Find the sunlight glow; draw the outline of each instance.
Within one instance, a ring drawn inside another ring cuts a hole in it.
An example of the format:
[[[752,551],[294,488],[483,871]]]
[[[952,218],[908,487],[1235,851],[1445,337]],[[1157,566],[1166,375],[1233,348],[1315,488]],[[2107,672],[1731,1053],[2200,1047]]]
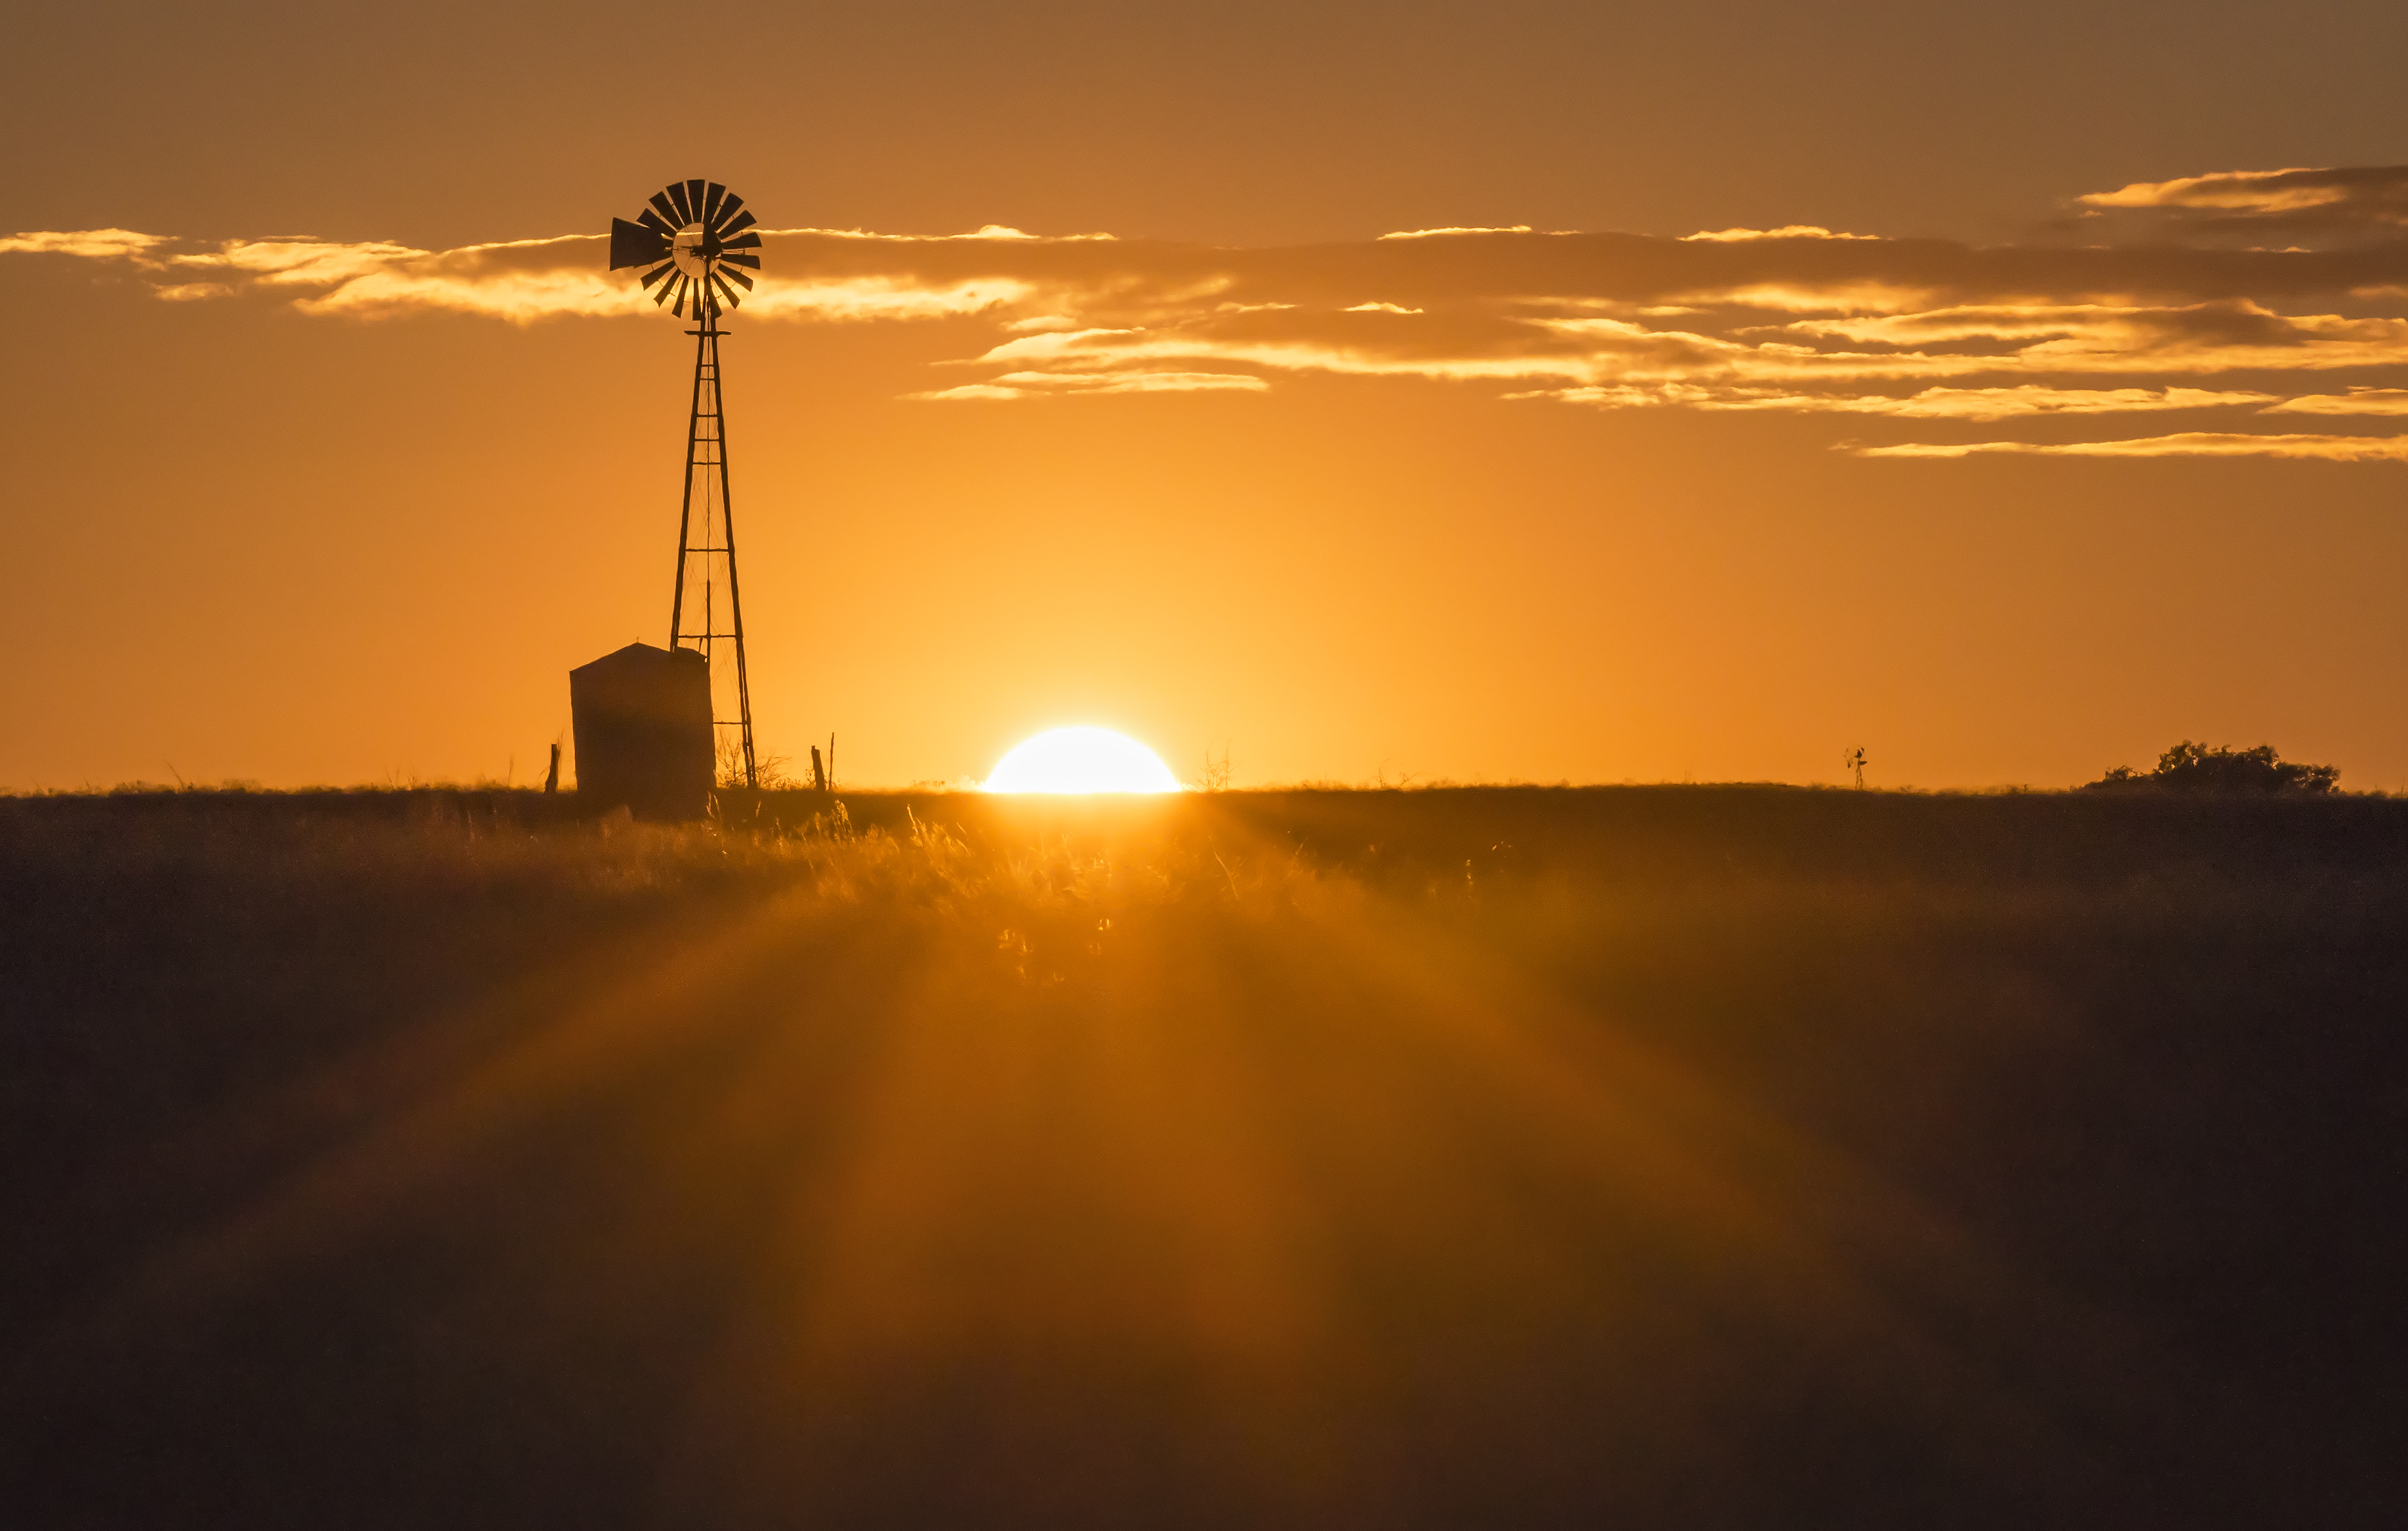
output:
[[[1051,730],[1022,742],[998,761],[982,790],[1001,794],[1172,793],[1182,789],[1174,775],[1150,749],[1126,736],[1100,727],[1076,726]]]

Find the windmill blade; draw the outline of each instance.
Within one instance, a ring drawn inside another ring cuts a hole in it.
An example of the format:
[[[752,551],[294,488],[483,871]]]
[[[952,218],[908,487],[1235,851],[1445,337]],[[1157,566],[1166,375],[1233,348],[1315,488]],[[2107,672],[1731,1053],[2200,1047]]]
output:
[[[695,221],[694,211],[686,196],[685,182],[672,182],[665,189],[676,208],[681,226]]]
[[[640,279],[640,283],[643,288],[649,290],[658,280],[675,270],[674,261],[664,261],[663,263],[643,273]]]
[[[684,181],[687,204],[691,209],[690,222],[703,222],[703,203],[707,182],[699,178]]]
[[[735,289],[727,283],[722,274],[714,271],[710,279],[717,291],[724,295],[727,308],[732,309],[740,307],[741,298]]]
[[[701,221],[707,229],[710,227],[717,222],[720,206],[727,191],[723,185],[714,182],[707,184],[702,200]]]
[[[617,270],[631,266],[651,265],[660,260],[667,253],[668,242],[660,233],[640,223],[614,218],[611,223],[609,270]]]
[[[762,237],[757,232],[746,232],[730,237],[723,236],[721,243],[723,249],[749,249],[761,247]]]
[[[717,210],[717,232],[724,234],[735,226],[733,221],[743,207],[743,199],[730,192],[720,204]]]
[[[734,281],[749,292],[753,286],[752,279],[740,269],[722,268],[713,273],[721,279]]]
[[[668,307],[678,286],[678,278],[672,266],[666,274],[667,279],[662,281],[652,295],[656,306]]]
[[[738,265],[756,270],[760,269],[760,259],[756,256],[740,253],[724,253],[721,258],[724,263],[732,265]]]
[[[753,226],[757,221],[749,211],[740,214],[724,224],[718,231],[724,241]]]
[[[638,215],[638,222],[655,231],[666,240],[673,239],[676,229],[649,207]]]
[[[665,223],[673,230],[688,221],[680,216],[676,206],[665,192],[654,194],[648,199],[651,207],[656,210]]]

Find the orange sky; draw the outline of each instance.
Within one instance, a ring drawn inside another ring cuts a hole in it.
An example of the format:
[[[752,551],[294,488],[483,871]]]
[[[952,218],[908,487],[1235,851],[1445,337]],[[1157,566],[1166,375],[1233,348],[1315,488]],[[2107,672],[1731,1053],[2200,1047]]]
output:
[[[2377,5],[2125,7],[1693,6],[1486,5],[727,7],[727,38],[689,89],[639,8],[50,7],[7,54],[0,265],[14,297],[0,502],[11,540],[0,786],[237,778],[280,784],[534,776],[567,718],[566,668],[666,627],[690,342],[604,267],[603,231],[669,178],[708,174],[742,193],[768,230],[764,286],[725,343],[731,457],[761,746],[794,756],[833,729],[854,784],[963,778],[1042,726],[1100,723],[1146,738],[1185,777],[1226,745],[1241,785],[1306,779],[1840,780],[1842,747],[1863,743],[1879,784],[2068,784],[2191,737],[2340,764],[2345,787],[2407,787],[2408,176],[2403,154],[2392,80],[2408,20]]]

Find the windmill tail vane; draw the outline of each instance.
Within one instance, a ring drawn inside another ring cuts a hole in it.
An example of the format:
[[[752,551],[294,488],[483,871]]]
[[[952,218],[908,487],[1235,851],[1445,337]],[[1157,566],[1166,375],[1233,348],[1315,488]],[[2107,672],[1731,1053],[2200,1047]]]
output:
[[[642,289],[677,317],[695,320],[696,342],[686,462],[670,621],[670,648],[699,651],[709,667],[713,724],[732,766],[740,766],[744,785],[758,785],[727,463],[717,316],[739,306],[760,266],[762,238],[743,200],[718,183],[698,179],[674,182],[651,196],[636,220],[612,219],[609,270],[638,268]]]

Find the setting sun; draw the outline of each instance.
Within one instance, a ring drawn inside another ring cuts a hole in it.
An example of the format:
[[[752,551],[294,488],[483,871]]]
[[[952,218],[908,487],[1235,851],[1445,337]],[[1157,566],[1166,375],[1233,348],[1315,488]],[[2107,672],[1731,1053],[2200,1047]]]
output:
[[[982,790],[1001,794],[1155,794],[1180,791],[1179,781],[1152,750],[1128,737],[1101,727],[1077,726],[1051,730],[1025,740],[1002,757],[985,782]]]

